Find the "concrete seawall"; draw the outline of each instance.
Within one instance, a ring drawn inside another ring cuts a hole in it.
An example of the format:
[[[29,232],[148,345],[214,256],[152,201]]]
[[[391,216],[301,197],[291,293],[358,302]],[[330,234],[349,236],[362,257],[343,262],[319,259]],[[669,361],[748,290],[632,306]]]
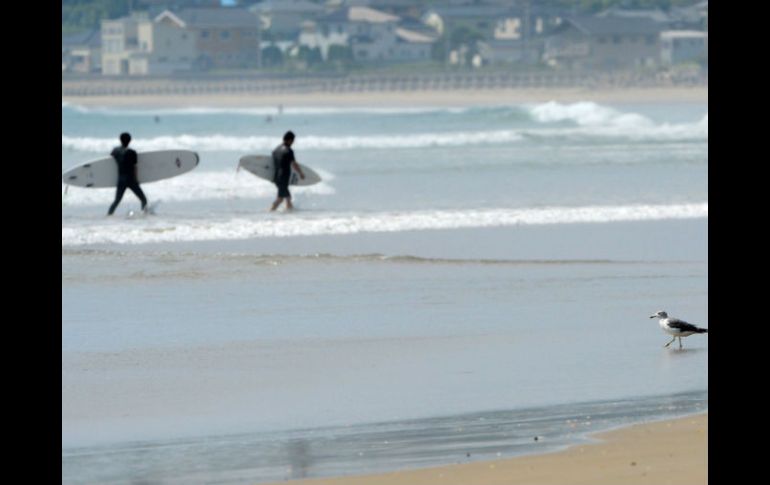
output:
[[[257,94],[302,93],[342,93],[361,92],[471,90],[531,88],[570,88],[574,87],[595,89],[606,88],[643,87],[708,86],[708,77],[700,74],[672,76],[655,73],[646,74],[632,73],[522,73],[504,72],[500,73],[448,73],[373,75],[345,75],[306,77],[288,77],[276,78],[249,76],[169,78],[110,78],[98,77],[62,79],[62,96],[149,95],[228,94],[248,93]]]

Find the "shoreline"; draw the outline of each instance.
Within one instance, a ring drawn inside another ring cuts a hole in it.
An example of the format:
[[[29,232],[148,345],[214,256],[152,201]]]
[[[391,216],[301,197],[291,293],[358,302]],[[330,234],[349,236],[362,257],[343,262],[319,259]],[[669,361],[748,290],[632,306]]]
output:
[[[501,485],[513,483],[536,485],[590,484],[597,485],[664,483],[673,484],[704,484],[708,482],[708,411],[678,418],[632,425],[588,435],[595,443],[573,445],[561,451],[496,460],[399,471],[370,475],[305,479],[266,483],[262,485],[277,485],[282,482],[297,485],[394,485],[404,483],[412,485],[466,485],[470,483],[489,485]]]
[[[666,102],[687,103],[708,102],[708,87],[690,87],[611,88],[599,89],[577,88],[533,88],[511,89],[457,90],[384,91],[336,93],[321,92],[270,94],[197,94],[175,95],[114,95],[62,96],[62,102],[87,107],[143,107],[158,108],[205,107],[209,106],[238,108],[261,107],[293,107],[297,106],[312,107],[448,107],[497,106],[505,104],[590,101],[609,103],[631,103]]]
[[[555,224],[400,231],[394,232],[364,232],[344,235],[336,234],[198,241],[162,242],[149,242],[138,244],[87,243],[62,247],[72,251],[119,249],[122,253],[166,251],[171,243],[177,251],[207,254],[223,252],[242,254],[292,255],[327,254],[342,256],[354,256],[364,254],[381,254],[385,256],[407,256],[425,258],[464,259],[533,260],[554,261],[587,260],[628,262],[637,261],[662,263],[681,262],[708,262],[707,244],[693,246],[692,241],[708,237],[708,218],[671,219],[563,224]],[[671,238],[648,238],[649,233],[670,233]],[[566,238],[576,243],[568,245],[562,243]],[[642,246],[637,241],[647,241]]]

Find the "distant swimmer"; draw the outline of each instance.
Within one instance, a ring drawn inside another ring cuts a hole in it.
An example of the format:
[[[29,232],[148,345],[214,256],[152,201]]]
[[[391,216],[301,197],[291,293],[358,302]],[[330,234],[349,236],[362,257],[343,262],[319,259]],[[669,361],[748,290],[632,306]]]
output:
[[[147,200],[137,180],[137,153],[132,149],[128,148],[131,138],[130,133],[122,133],[120,136],[121,145],[113,149],[111,155],[115,160],[118,165],[118,178],[115,199],[108,211],[108,215],[112,215],[120,202],[127,187],[141,200],[141,209],[144,211],[147,205]]]
[[[649,318],[658,318],[660,327],[667,333],[673,336],[672,340],[667,343],[664,347],[668,347],[675,339],[679,338],[679,348],[682,348],[681,338],[689,336],[698,333],[707,333],[708,329],[701,328],[676,318],[669,317],[665,311],[659,311]]]
[[[275,211],[285,199],[288,210],[292,210],[293,206],[291,200],[291,195],[288,189],[292,168],[299,173],[301,179],[306,178],[300,166],[295,159],[293,150],[291,149],[295,136],[293,132],[289,131],[284,134],[282,145],[277,146],[272,155],[273,163],[275,170],[273,182],[277,185],[278,194],[276,199],[272,205],[270,211]]]
[[[160,121],[160,117],[156,115],[154,118],[154,121],[157,123],[161,122]]]

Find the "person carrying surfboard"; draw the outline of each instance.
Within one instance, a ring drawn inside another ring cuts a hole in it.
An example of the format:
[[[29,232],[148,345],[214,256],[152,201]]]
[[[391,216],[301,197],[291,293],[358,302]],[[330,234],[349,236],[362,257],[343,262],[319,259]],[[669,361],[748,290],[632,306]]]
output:
[[[276,185],[278,190],[278,194],[276,199],[272,205],[270,211],[275,211],[285,199],[288,210],[292,210],[293,206],[291,200],[291,195],[288,189],[292,168],[299,173],[301,179],[305,178],[303,171],[295,159],[293,150],[291,149],[295,136],[293,132],[287,131],[283,137],[283,143],[274,150],[272,155],[275,172],[273,180]]]
[[[140,199],[142,211],[146,210],[147,202],[146,198],[137,180],[137,155],[134,150],[128,148],[131,138],[130,133],[122,133],[120,136],[121,145],[116,147],[112,150],[111,155],[115,160],[118,165],[118,178],[115,199],[108,211],[108,216],[113,214],[121,200],[127,187]]]

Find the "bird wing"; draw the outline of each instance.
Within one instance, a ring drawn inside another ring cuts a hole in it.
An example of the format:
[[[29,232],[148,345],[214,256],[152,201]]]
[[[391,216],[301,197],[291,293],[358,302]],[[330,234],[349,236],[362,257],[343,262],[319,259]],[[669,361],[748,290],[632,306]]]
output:
[[[677,329],[683,332],[686,331],[696,331],[699,329],[694,325],[689,323],[678,319],[673,318],[669,318],[667,324],[670,328]]]

